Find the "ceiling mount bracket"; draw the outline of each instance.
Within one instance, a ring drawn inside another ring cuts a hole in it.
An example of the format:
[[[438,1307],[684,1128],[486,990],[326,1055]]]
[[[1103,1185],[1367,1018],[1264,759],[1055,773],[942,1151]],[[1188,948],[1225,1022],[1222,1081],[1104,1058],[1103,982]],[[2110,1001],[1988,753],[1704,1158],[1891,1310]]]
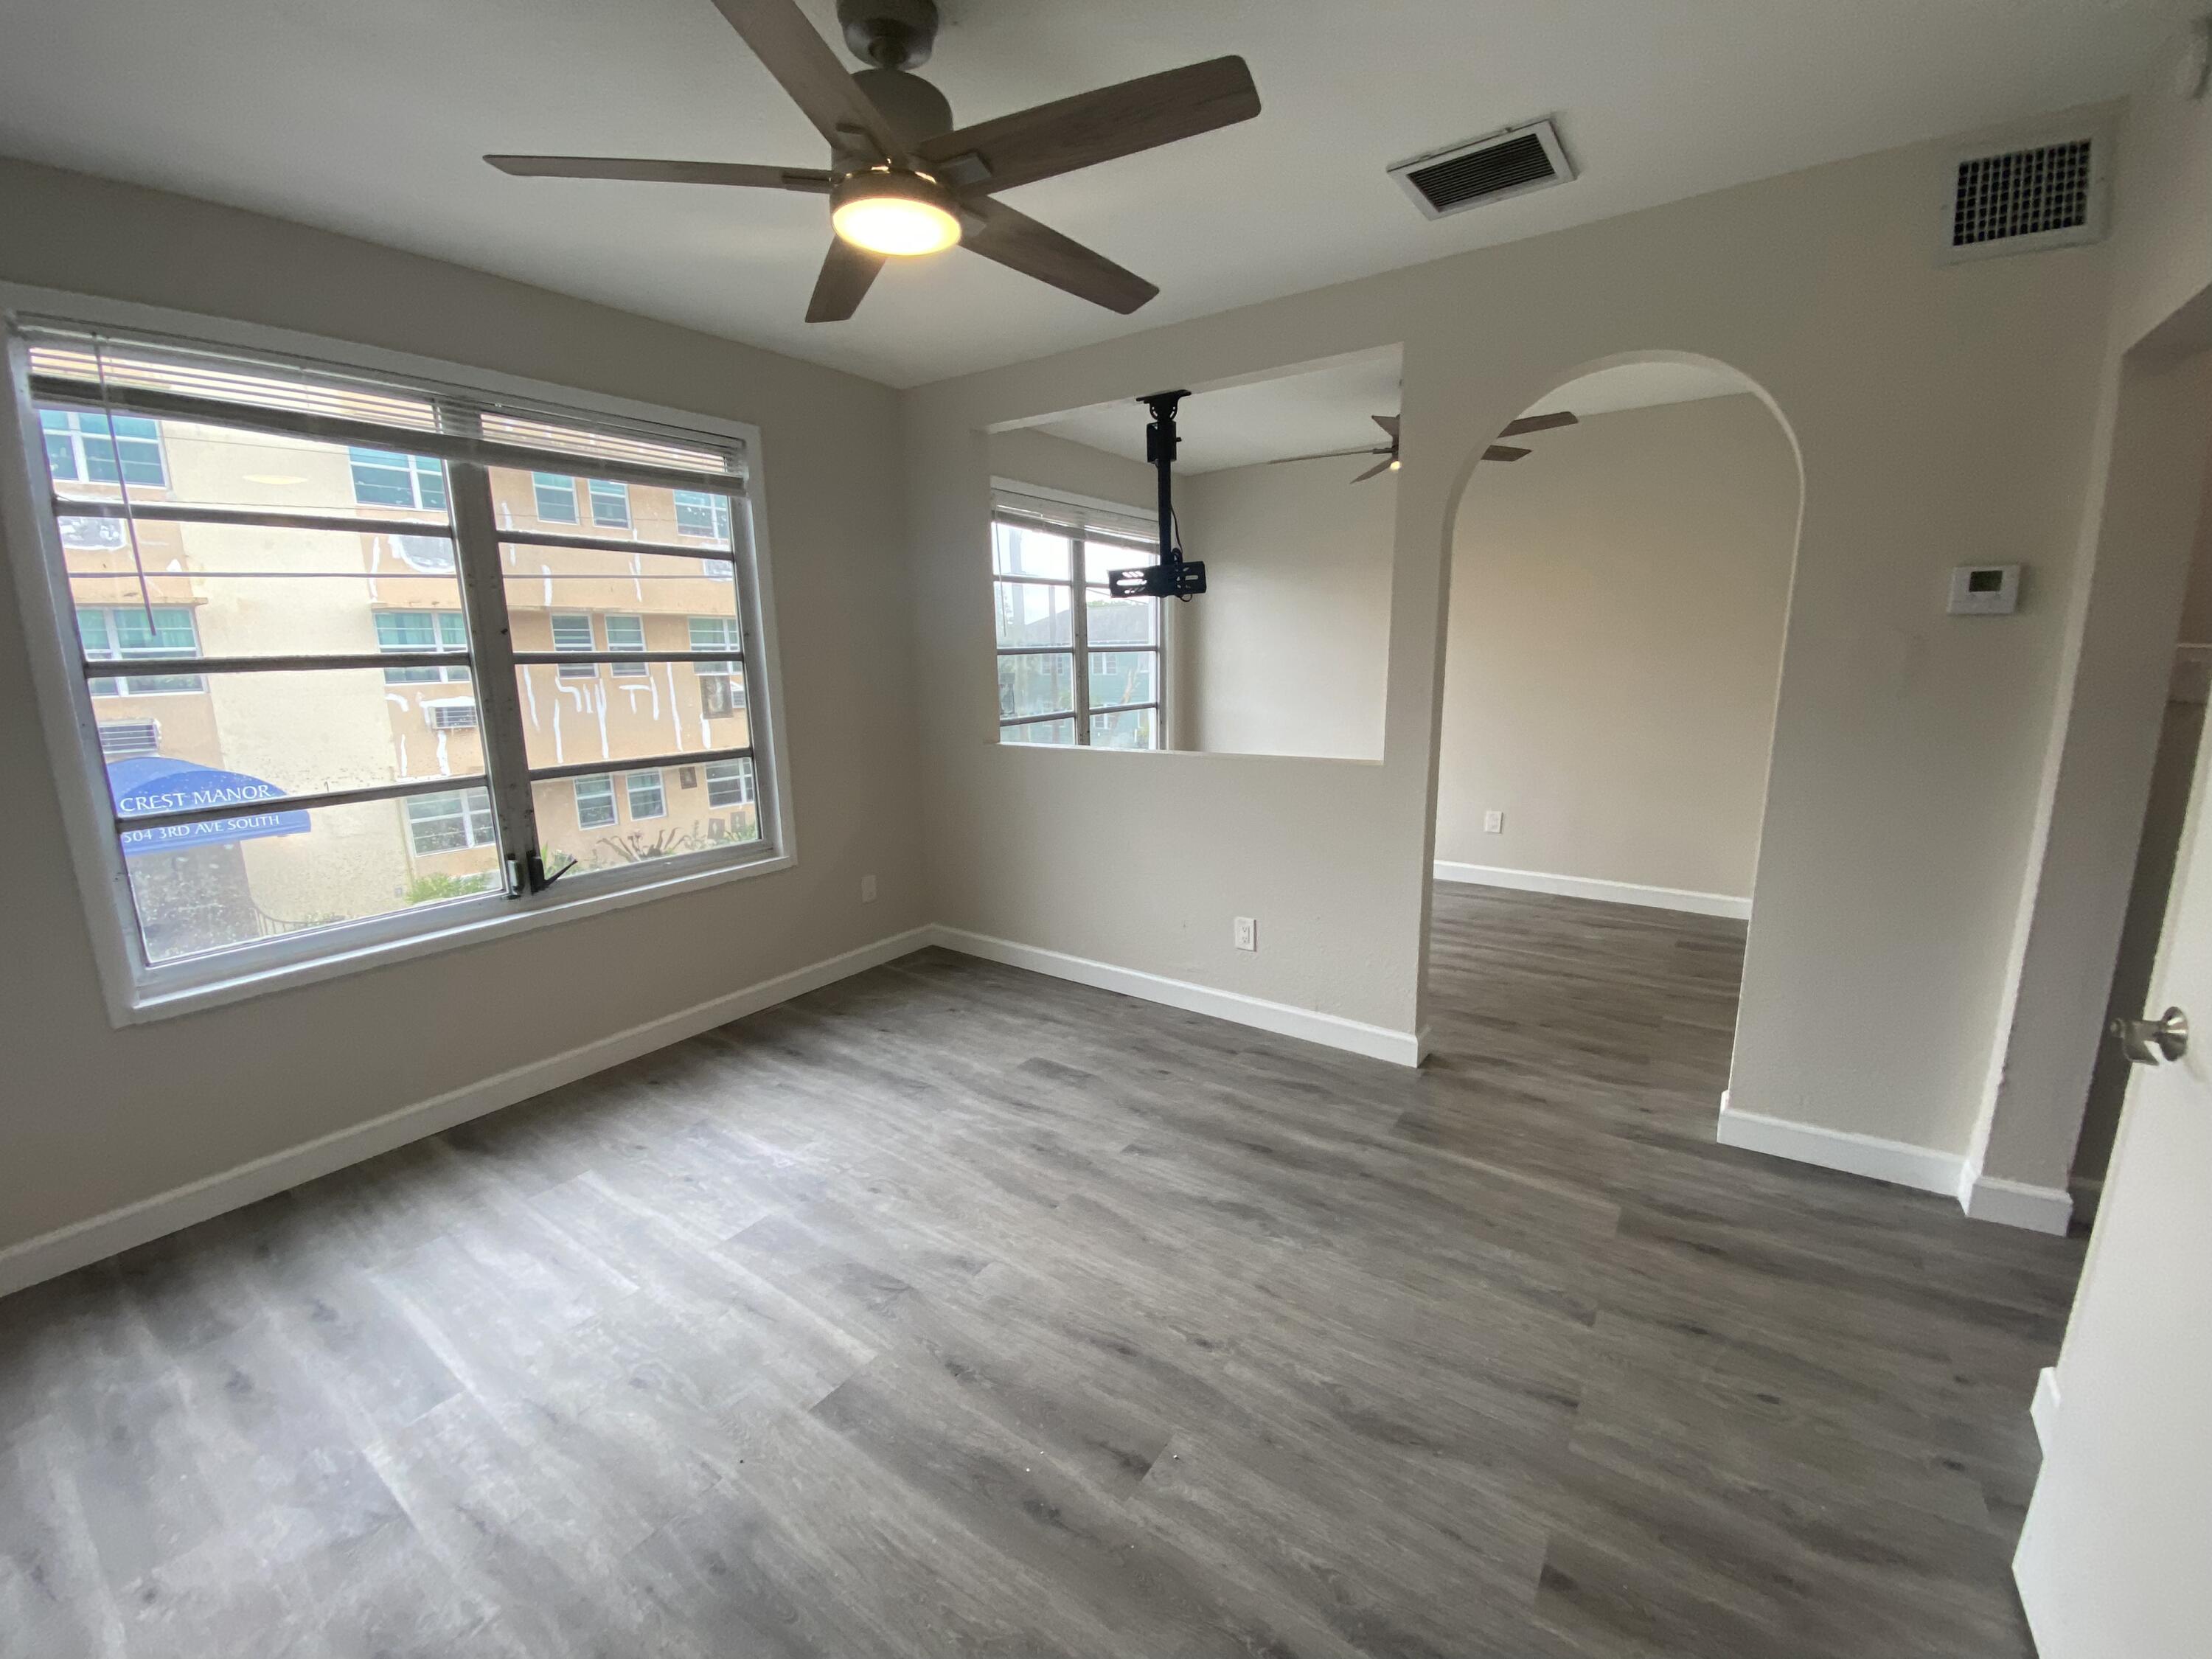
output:
[[[908,71],[926,63],[931,56],[940,17],[933,0],[838,0],[836,15],[846,45],[853,55],[872,68]]]

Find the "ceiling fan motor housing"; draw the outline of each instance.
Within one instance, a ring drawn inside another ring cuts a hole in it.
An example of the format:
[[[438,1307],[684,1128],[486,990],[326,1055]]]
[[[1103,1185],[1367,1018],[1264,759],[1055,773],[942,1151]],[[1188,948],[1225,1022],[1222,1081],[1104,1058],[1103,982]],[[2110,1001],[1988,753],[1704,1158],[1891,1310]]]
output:
[[[929,59],[939,20],[935,0],[839,0],[836,15],[848,47],[856,58],[877,69],[901,70],[915,69]]]

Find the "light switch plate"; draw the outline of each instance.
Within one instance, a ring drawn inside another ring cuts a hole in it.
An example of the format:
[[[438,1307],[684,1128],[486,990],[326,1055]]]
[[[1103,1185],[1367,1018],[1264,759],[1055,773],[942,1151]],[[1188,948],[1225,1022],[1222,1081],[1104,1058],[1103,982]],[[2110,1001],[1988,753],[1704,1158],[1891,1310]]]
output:
[[[1956,567],[1952,572],[1948,611],[1952,615],[1983,616],[2011,615],[2017,610],[2021,566],[2018,564],[2001,565],[1970,565]]]

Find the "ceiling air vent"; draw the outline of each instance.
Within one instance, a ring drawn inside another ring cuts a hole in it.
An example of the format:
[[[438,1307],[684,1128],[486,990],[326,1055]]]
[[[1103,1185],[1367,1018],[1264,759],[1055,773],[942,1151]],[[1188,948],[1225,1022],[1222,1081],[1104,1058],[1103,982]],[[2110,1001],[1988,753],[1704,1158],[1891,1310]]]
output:
[[[1435,218],[1575,179],[1576,173],[1549,119],[1409,159],[1387,169],[1404,187],[1427,218]]]
[[[1945,256],[1954,260],[2024,252],[2101,240],[2106,223],[2106,143],[2100,135],[2078,133],[2035,146],[1963,156],[1955,162],[1947,216]]]

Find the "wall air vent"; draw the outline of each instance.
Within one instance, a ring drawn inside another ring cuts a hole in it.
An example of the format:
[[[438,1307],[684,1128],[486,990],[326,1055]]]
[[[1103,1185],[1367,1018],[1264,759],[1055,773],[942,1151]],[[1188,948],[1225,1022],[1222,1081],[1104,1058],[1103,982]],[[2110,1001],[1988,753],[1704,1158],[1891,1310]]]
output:
[[[1551,121],[1547,119],[1430,153],[1393,165],[1386,170],[1401,183],[1425,216],[1432,219],[1573,179],[1577,175]]]
[[[2107,196],[2106,140],[2097,133],[2075,133],[2029,147],[1968,155],[1956,160],[1950,186],[1943,254],[1949,260],[1991,257],[2098,241],[2106,234]]]

